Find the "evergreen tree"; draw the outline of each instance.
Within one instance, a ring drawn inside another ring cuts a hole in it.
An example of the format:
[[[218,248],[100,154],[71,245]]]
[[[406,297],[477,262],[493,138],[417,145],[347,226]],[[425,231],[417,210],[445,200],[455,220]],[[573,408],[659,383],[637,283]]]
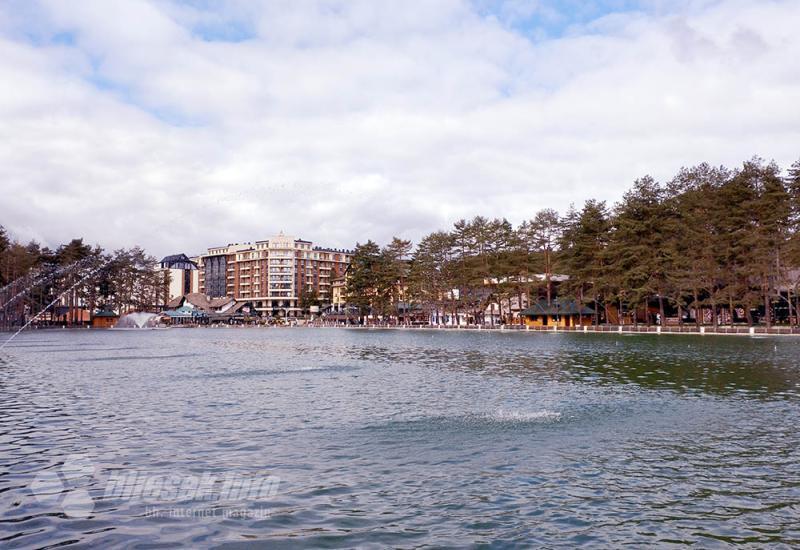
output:
[[[5,286],[9,282],[6,277],[7,273],[4,267],[5,262],[8,250],[11,244],[11,241],[4,227],[0,224],[0,287]]]
[[[565,289],[582,302],[593,302],[595,311],[595,323],[599,323],[599,312],[601,301],[606,306],[612,294],[611,285],[612,278],[607,265],[607,248],[611,234],[610,215],[605,201],[587,200],[580,212],[570,209],[563,221],[563,231],[561,235],[561,269],[570,276]],[[606,320],[610,316],[606,310]]]
[[[749,247],[749,270],[750,280],[759,280],[763,302],[765,324],[769,326],[773,323],[772,312],[772,304],[778,284],[785,280],[783,258],[786,252],[791,216],[790,193],[780,175],[780,170],[775,163],[764,164],[758,159],[753,159],[745,164],[739,176],[748,178],[753,189],[753,199],[748,206],[751,213],[753,230],[748,236],[746,243]]]
[[[642,305],[647,308],[648,298],[658,297],[662,316],[664,311],[663,302],[663,292],[666,287],[666,275],[668,255],[665,246],[668,236],[668,215],[664,199],[664,190],[653,178],[646,176],[635,181],[632,189],[625,193],[622,200],[615,208],[611,238],[608,249],[609,268],[616,276],[616,282],[619,289],[619,297],[630,305],[634,313],[634,322],[638,319],[637,311]]]
[[[398,311],[398,306],[402,301],[403,307],[408,308],[407,281],[409,269],[409,258],[412,246],[412,242],[394,237],[392,241],[381,250],[380,270],[378,288],[379,292],[383,297],[384,313],[393,314]]]
[[[718,254],[720,235],[717,201],[720,189],[729,178],[729,172],[723,168],[714,168],[706,164],[691,168],[683,168],[668,186],[669,200],[676,217],[671,229],[672,238],[666,242],[671,252],[672,264],[668,278],[673,300],[678,308],[679,318],[682,322],[684,310],[690,307],[695,310],[695,321],[698,325],[702,320],[698,313],[704,302],[705,297],[714,294],[721,276]]]
[[[532,219],[523,223],[519,229],[519,234],[524,243],[524,250],[528,255],[530,261],[529,265],[544,275],[544,284],[546,299],[548,304],[552,303],[553,292],[552,279],[556,262],[556,255],[558,244],[561,240],[564,224],[557,211],[550,209],[545,209],[536,213]]]
[[[356,244],[348,271],[348,276],[346,286],[347,302],[353,305],[359,309],[360,315],[364,316],[372,314],[378,305],[376,291],[379,285],[381,254],[379,245],[369,239],[365,244]]]
[[[317,306],[321,305],[321,301],[317,292],[313,287],[309,289],[305,286],[301,288],[299,295],[299,306],[304,312],[308,312],[312,306]]]
[[[419,243],[413,255],[409,276],[409,292],[415,301],[421,304],[424,310],[430,315],[437,315],[449,312],[456,313],[457,307],[453,291],[457,284],[455,275],[454,248],[454,236],[446,231],[437,231],[426,236]]]

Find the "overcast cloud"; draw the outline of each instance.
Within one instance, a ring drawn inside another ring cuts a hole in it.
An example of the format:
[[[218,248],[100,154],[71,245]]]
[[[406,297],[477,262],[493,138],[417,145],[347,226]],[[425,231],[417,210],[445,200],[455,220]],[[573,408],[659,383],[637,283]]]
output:
[[[140,244],[156,256],[178,252],[197,253],[210,246],[268,237],[280,230],[329,246],[350,247],[369,238],[383,242],[395,235],[413,239],[472,215],[503,216],[516,224],[546,206],[561,210],[592,197],[615,202],[635,178],[648,173],[664,181],[682,166],[703,162],[734,165],[756,154],[788,167],[800,154],[800,1],[752,0],[706,2],[454,1],[378,2],[373,0],[257,2],[165,2],[90,0],[39,2],[22,1],[0,4],[0,223],[19,239],[54,245],[77,235],[110,248]]]

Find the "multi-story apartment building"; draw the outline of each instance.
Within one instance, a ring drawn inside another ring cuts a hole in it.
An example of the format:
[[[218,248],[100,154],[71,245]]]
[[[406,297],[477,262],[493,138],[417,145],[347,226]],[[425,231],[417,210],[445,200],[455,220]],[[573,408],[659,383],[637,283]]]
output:
[[[199,257],[199,291],[211,297],[229,296],[240,302],[249,302],[254,310],[264,315],[297,316],[301,311],[301,301],[303,294],[311,295],[316,294],[323,303],[330,303],[332,280],[343,276],[351,258],[351,251],[315,247],[312,242],[280,234],[266,240],[211,248]]]

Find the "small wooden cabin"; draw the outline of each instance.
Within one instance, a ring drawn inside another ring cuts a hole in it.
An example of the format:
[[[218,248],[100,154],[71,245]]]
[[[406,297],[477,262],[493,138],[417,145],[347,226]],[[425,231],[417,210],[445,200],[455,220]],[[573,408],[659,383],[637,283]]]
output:
[[[567,327],[589,325],[593,324],[595,310],[572,300],[563,301],[555,300],[548,304],[545,300],[540,300],[521,312],[524,321],[527,326],[541,327],[548,326]]]
[[[119,318],[118,314],[111,310],[99,310],[92,315],[91,324],[92,328],[111,328],[115,326]]]

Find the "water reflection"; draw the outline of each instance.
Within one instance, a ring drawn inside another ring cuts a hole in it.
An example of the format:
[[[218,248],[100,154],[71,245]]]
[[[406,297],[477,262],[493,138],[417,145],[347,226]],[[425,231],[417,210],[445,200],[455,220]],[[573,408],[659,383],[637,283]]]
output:
[[[633,336],[566,334],[556,335],[526,335],[466,334],[443,334],[433,346],[427,345],[425,335],[410,335],[396,347],[360,346],[348,350],[351,356],[360,360],[395,365],[407,363],[542,381],[569,381],[599,385],[619,384],[679,392],[694,391],[717,395],[763,398],[786,398],[800,395],[800,369],[796,368],[794,356],[800,354],[800,342],[776,339],[754,339],[738,337],[662,336],[649,335]],[[442,338],[449,341],[449,346],[441,348]]]

